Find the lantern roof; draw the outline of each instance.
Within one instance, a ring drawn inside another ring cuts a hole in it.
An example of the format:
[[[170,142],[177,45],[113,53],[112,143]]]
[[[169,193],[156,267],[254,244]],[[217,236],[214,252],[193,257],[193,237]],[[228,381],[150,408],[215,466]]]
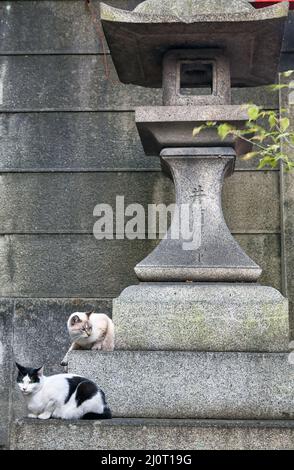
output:
[[[255,86],[273,83],[276,78],[285,22],[288,14],[289,4],[285,2],[261,9],[256,9],[246,0],[168,0],[145,0],[132,11],[119,9],[100,3],[102,25],[119,78],[122,82],[151,87],[162,87],[162,63],[164,54],[170,49],[178,48],[218,48],[224,51],[231,64],[231,78],[232,86]]]

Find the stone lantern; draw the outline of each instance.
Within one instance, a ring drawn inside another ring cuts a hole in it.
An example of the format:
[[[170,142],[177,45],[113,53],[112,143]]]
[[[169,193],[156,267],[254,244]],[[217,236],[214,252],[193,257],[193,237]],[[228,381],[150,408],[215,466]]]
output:
[[[131,11],[125,11],[101,4],[101,21],[118,76],[122,83],[163,89],[163,103],[157,106],[136,108],[136,124],[146,155],[156,155],[161,159],[162,169],[174,180],[177,206],[188,206],[189,238],[184,237],[181,231],[178,238],[173,237],[175,217],[166,235],[151,254],[134,268],[141,284],[129,287],[114,301],[113,316],[116,329],[116,351],[103,356],[113,374],[125,367],[125,379],[142,408],[107,390],[115,416],[130,416],[245,419],[294,417],[293,398],[293,378],[287,358],[289,328],[287,300],[275,289],[255,284],[261,273],[261,268],[247,256],[232,236],[222,215],[221,194],[224,179],[233,173],[236,156],[249,151],[248,146],[241,139],[230,136],[222,141],[213,127],[193,137],[193,129],[208,121],[217,123],[229,122],[238,128],[243,129],[248,117],[245,107],[231,105],[231,88],[271,84],[276,80],[284,26],[288,11],[288,2],[257,10],[246,0],[146,0]]]
[[[246,0],[231,1],[197,0],[188,1],[178,0],[150,0],[142,3],[132,12],[119,10],[101,4],[102,24],[119,77],[122,82],[149,87],[163,87],[163,106],[143,107],[136,109],[136,123],[146,155],[160,155],[164,169],[172,175],[176,189],[176,203],[179,208],[186,204],[191,206],[189,224],[191,228],[190,245],[183,238],[182,230],[177,240],[170,235],[174,233],[173,223],[166,237],[148,257],[136,266],[135,271],[141,281],[224,281],[228,282],[245,281],[252,282],[259,278],[261,270],[243,251],[231,235],[223,217],[221,205],[221,192],[224,178],[233,173],[236,156],[249,150],[241,139],[230,138],[222,141],[215,130],[207,131],[193,138],[192,129],[208,121],[231,123],[239,128],[243,128],[248,117],[243,106],[231,106],[231,86],[254,86],[273,83],[276,77],[284,26],[288,5],[257,10]]]

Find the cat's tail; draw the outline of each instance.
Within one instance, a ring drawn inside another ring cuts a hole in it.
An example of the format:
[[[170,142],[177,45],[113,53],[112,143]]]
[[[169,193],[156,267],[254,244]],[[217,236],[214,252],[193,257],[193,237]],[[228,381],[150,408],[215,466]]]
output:
[[[114,325],[112,320],[107,316],[107,328],[105,336],[102,343],[102,348],[100,349],[107,351],[113,351],[114,349]]]
[[[112,417],[112,415],[110,410],[107,406],[102,414],[100,414],[93,412],[89,412],[83,415],[80,419],[85,420],[96,420],[107,419],[111,419]]]

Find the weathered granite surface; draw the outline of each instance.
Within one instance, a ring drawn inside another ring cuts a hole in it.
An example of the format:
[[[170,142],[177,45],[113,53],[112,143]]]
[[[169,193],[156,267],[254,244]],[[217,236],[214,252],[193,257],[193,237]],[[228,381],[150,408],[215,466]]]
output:
[[[288,351],[289,335],[288,301],[275,289],[252,284],[219,284],[179,283],[142,283],[136,286],[131,286],[124,290],[121,294],[113,303],[113,319],[116,331],[116,348],[127,350],[174,350],[221,351]]]
[[[13,327],[12,329],[13,321],[13,309],[14,305],[12,299],[1,299],[0,306],[0,449],[7,444],[9,433],[9,423],[11,403],[11,386],[12,364],[12,345]]]
[[[130,351],[96,352],[78,351],[71,354],[69,360],[69,372],[85,375],[94,380],[104,389],[114,417],[188,418],[211,419],[294,419],[293,397],[294,377],[294,367],[288,363],[288,354],[280,353],[222,353],[158,351]]]
[[[160,102],[162,94],[161,90],[149,90],[145,88],[132,86],[125,86],[118,81],[110,58],[108,58],[111,81],[106,78],[103,60],[100,55],[93,54],[87,55],[54,55],[27,55],[0,56],[0,68],[5,71],[3,82],[5,90],[0,106],[0,110],[23,111],[66,111],[119,110],[132,110],[135,106],[144,103],[151,105]]]
[[[256,449],[289,450],[294,449],[294,421],[257,421],[189,420],[179,419],[175,420],[153,419],[113,419],[102,421],[73,421],[69,422],[53,420],[48,421],[34,420],[22,420],[15,423],[12,435],[12,449],[25,450],[114,450],[206,450],[251,450]]]

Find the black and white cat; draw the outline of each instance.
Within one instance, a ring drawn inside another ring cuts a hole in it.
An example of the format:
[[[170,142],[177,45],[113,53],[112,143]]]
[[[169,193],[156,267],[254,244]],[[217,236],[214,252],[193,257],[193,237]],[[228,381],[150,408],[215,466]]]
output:
[[[72,419],[111,419],[111,412],[106,401],[104,392],[93,382],[83,377],[70,374],[59,374],[46,377],[43,374],[43,367],[37,369],[24,367],[16,363],[18,371],[17,383],[25,398],[27,403],[28,413],[28,417],[32,418],[47,419],[51,418]]]

